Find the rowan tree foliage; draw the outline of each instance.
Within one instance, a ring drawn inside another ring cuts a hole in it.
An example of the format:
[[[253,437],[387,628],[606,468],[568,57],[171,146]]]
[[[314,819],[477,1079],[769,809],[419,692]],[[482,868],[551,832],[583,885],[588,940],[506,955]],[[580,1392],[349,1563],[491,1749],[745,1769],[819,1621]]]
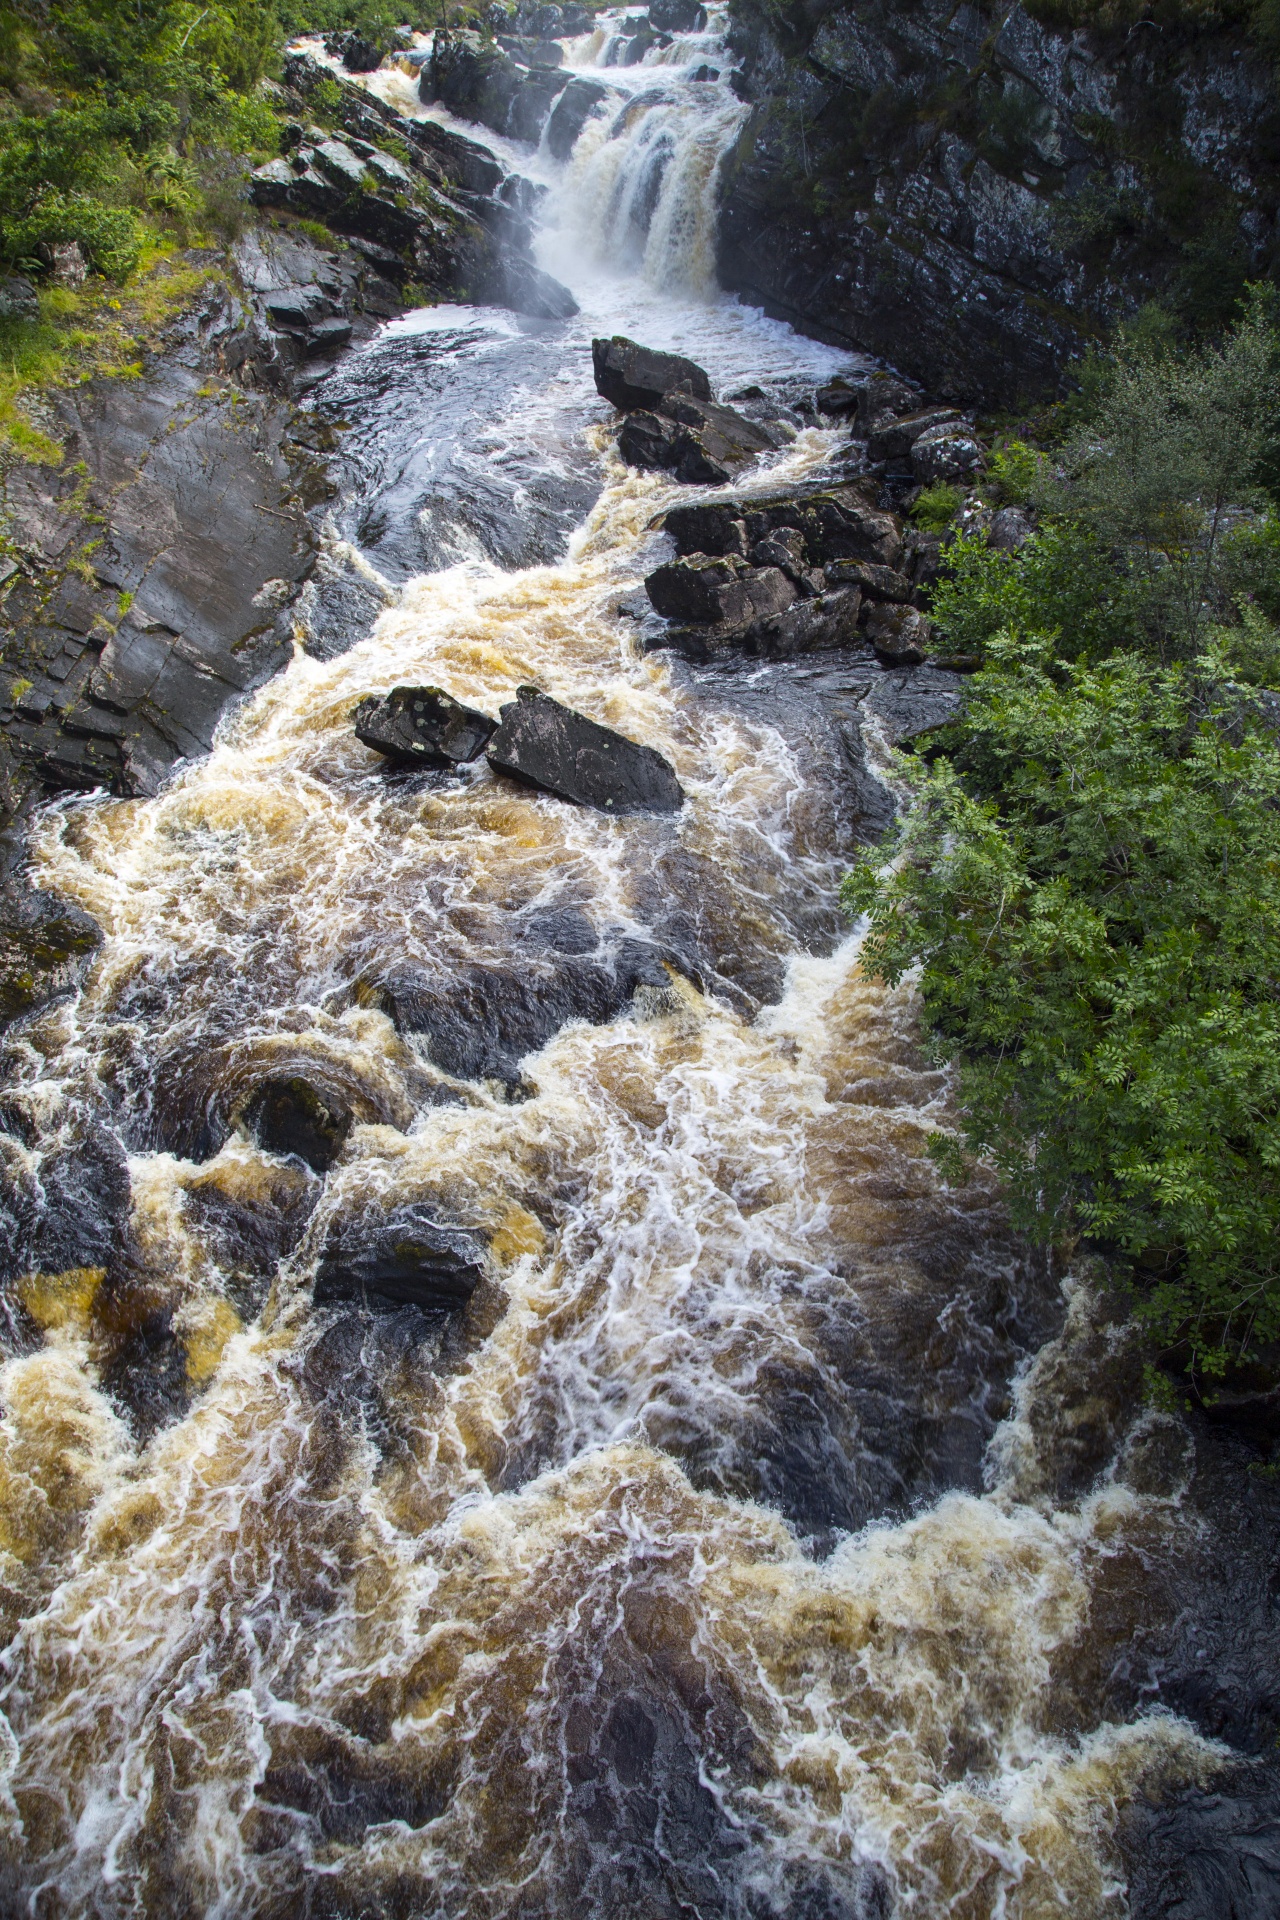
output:
[[[1203,1372],[1280,1335],[1280,701],[1280,646],[1266,606],[1239,584],[1247,572],[1264,585],[1275,540],[1265,488],[1278,409],[1276,334],[1257,300],[1228,339],[1196,357],[1122,355],[1094,408],[1059,454],[1055,514],[1016,556],[990,553],[979,539],[959,540],[936,610],[952,636],[986,647],[961,718],[934,739],[941,753],[911,771],[916,793],[889,846],[867,854],[845,885],[849,909],[868,916],[864,963],[894,982],[917,966],[925,1018],[936,1052],[956,1062],[961,1139],[938,1142],[944,1165],[965,1149],[991,1159],[1007,1180],[1018,1219],[1036,1233],[1083,1232],[1131,1261],[1144,1312],[1164,1341],[1188,1344]]]

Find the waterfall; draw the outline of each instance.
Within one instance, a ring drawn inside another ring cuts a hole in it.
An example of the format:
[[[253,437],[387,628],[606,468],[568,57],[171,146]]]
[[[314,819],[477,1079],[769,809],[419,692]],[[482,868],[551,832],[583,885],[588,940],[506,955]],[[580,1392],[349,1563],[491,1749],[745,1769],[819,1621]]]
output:
[[[790,424],[787,443],[743,480],[747,493],[829,478],[842,435],[799,403],[850,358],[718,295],[712,272],[716,170],[744,111],[725,84],[717,21],[626,68],[609,18],[564,50],[570,67],[627,89],[588,120],[569,159],[490,141],[547,190],[539,253],[583,304],[568,324],[448,306],[405,315],[339,367],[316,402],[344,429],[350,487],[333,520],[386,603],[368,635],[329,659],[303,649],[154,800],[68,799],[44,809],[34,828],[35,875],[96,915],[105,941],[81,988],[10,1036],[5,1151],[31,1208],[52,1204],[76,1167],[81,1225],[127,1179],[132,1198],[119,1247],[20,1282],[0,1379],[0,1878],[7,1910],[100,1920],[408,1913],[450,1920],[576,1920],[577,1915],[1104,1920],[1118,1912],[1114,1815],[1142,1791],[1211,1774],[1216,1752],[1170,1714],[1104,1711],[1093,1623],[1144,1620],[1178,1519],[1180,1461],[1137,1394],[1115,1387],[1113,1466],[1081,1495],[1054,1494],[1057,1454],[1077,1433],[1086,1322],[1009,1228],[989,1172],[948,1187],[926,1150],[952,1109],[949,1076],[920,1053],[914,992],[864,977],[838,880],[874,827],[863,760],[895,777],[874,735],[858,735],[848,669],[836,660],[696,672],[646,649],[637,590],[669,547],[656,522],[695,491],[623,467],[590,374],[590,335],[623,331],[696,356],[722,393],[752,383]],[[528,681],[668,757],[689,797],[680,819],[614,820],[502,780],[482,762],[459,774],[388,774],[352,732],[357,703],[399,685],[433,684],[493,716]],[[329,1240],[410,1202],[484,1241],[485,1279],[458,1316],[317,1306],[311,1288]],[[269,1076],[299,1076],[351,1116],[342,1152],[324,1173],[255,1141],[244,1103]],[[649,973],[621,1014],[575,1010],[573,972],[641,949]],[[515,1061],[466,1054],[504,1019]],[[369,83],[419,113],[407,76],[388,68]],[[414,995],[441,1014],[434,1036],[398,1014]],[[562,998],[570,1013],[535,1042],[518,1036]]]

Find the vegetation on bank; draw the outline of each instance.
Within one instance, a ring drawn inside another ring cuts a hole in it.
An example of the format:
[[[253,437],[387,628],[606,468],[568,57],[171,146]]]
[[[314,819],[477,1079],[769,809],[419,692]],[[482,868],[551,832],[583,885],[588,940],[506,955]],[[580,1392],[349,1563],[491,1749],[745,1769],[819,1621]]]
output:
[[[1280,1335],[1280,700],[1280,337],[1267,299],[1258,291],[1225,339],[1194,352],[1178,351],[1148,325],[1092,365],[1049,455],[1018,442],[995,459],[993,495],[1028,500],[1040,511],[1036,532],[1013,554],[994,550],[982,533],[954,536],[933,611],[952,649],[982,655],[962,718],[935,738],[936,756],[910,770],[916,794],[890,845],[867,855],[845,885],[848,907],[869,917],[866,962],[893,982],[917,966],[925,1020],[938,1054],[956,1061],[961,1136],[936,1142],[944,1166],[973,1153],[990,1158],[1006,1178],[1021,1223],[1044,1237],[1080,1233],[1127,1260],[1155,1335],[1203,1376]]]
[[[36,308],[0,288],[0,452],[47,460],[58,451],[25,401],[37,390],[96,373],[127,373],[162,323],[187,302],[209,267],[189,258],[192,248],[223,247],[235,238],[248,216],[247,183],[251,167],[279,153],[285,120],[265,83],[279,71],[284,47],[298,32],[355,30],[389,48],[399,27],[432,25],[447,6],[452,17],[467,10],[444,0],[420,0],[405,7],[383,0],[133,0],[12,0],[0,6],[0,276],[22,275],[36,289]]]

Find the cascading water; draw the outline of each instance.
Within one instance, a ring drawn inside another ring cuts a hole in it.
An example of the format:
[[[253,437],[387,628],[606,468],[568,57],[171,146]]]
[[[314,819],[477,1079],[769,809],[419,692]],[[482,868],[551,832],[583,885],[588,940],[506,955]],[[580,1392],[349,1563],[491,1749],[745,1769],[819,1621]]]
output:
[[[388,602],[371,636],[331,659],[301,653],[156,800],[62,802],[38,826],[38,876],[97,915],[107,940],[86,984],[11,1040],[7,1148],[38,1212],[80,1169],[88,1217],[120,1175],[112,1140],[126,1149],[133,1207],[123,1247],[90,1244],[17,1287],[0,1425],[3,1664],[0,1836],[5,1911],[49,1915],[368,1915],[1101,1916],[1122,1910],[1108,1829],[1141,1784],[1207,1773],[1214,1753],[1170,1716],[1110,1724],[1089,1701],[1091,1608],[1122,1585],[1177,1523],[1180,1480],[1153,1413],[1117,1413],[1112,1468],[1083,1500],[1056,1497],[1054,1410],[1085,1323],[1076,1313],[1020,1375],[1018,1362],[1054,1331],[1056,1287],[1007,1232],[990,1182],[944,1188],[923,1150],[949,1089],[916,1052],[911,993],[866,981],[833,902],[841,870],[878,818],[841,715],[839,667],[691,673],[637,646],[633,592],[663,547],[652,525],[681,489],[621,468],[589,380],[590,334],[623,331],[701,360],[721,389],[756,385],[782,403],[847,359],[714,295],[709,283],[716,162],[741,112],[725,86],[685,74],[718,54],[713,27],[617,72],[634,96],[591,119],[567,164],[520,152],[549,189],[540,252],[584,308],[568,326],[455,308],[408,315],[347,361],[325,388],[359,484],[333,526]],[[425,680],[493,713],[526,680],[668,755],[689,797],[681,818],[614,821],[505,784],[492,774],[386,776],[350,729],[360,697]],[[408,1200],[489,1237],[489,1272],[460,1319],[313,1306],[310,1285],[326,1238]],[[557,993],[571,956],[610,968],[629,941],[659,961],[617,1018],[569,1023],[514,1060],[468,1055],[476,1032]],[[329,1174],[263,1152],[237,1122],[247,1090],[279,1072],[306,1075],[357,1117]],[[454,1018],[455,1049],[397,1030],[386,1008],[406,980]],[[762,489],[815,471],[837,436],[805,426],[747,485]],[[594,71],[614,47],[608,23],[567,57]],[[403,75],[370,82],[419,111]]]

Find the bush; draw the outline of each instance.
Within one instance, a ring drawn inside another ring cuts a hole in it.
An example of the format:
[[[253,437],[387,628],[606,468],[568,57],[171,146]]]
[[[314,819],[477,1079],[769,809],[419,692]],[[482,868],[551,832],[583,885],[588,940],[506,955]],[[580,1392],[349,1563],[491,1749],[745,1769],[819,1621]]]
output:
[[[1142,1309],[1165,1340],[1185,1339],[1204,1367],[1221,1367],[1229,1353],[1280,1335],[1280,869],[1276,856],[1280,746],[1257,702],[1218,679],[1219,661],[1164,667],[1129,653],[1098,664],[1059,664],[1048,641],[1000,639],[974,683],[965,719],[948,737],[952,757],[915,772],[916,799],[891,848],[866,857],[845,884],[848,907],[870,915],[863,962],[893,982],[918,963],[925,1016],[939,1053],[956,1056],[963,1145],[991,1158],[1008,1183],[1018,1221],[1041,1235],[1075,1224],[1154,1272]]]

